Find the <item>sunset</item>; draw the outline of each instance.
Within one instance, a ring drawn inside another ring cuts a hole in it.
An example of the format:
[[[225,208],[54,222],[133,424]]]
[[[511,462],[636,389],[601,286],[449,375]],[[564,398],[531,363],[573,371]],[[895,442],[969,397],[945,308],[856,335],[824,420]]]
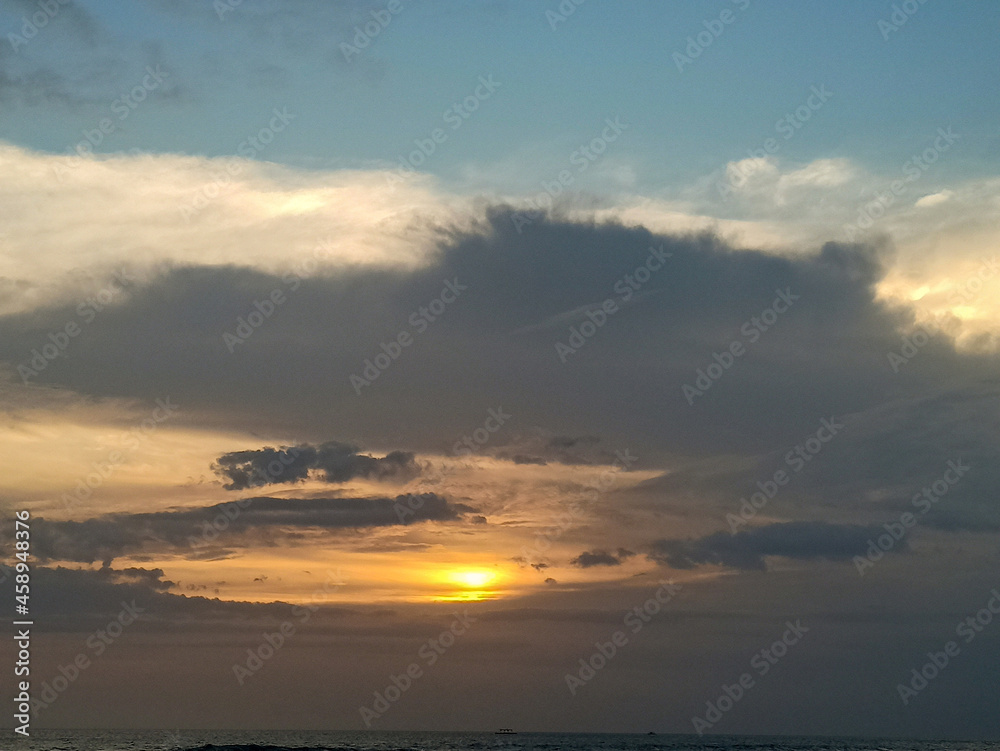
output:
[[[0,0],[0,590],[10,635],[1,648],[4,748],[40,751],[657,751],[992,751],[1000,737],[1000,461],[1000,45],[1000,6],[987,0],[663,0]]]

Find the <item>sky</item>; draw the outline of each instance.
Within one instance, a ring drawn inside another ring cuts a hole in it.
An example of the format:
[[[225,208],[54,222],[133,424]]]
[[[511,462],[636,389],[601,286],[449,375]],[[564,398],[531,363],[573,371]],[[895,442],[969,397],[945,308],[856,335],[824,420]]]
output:
[[[5,1],[0,14],[0,528],[13,566],[16,512],[30,513],[33,727],[411,729],[845,735],[883,737],[1000,738],[1000,652],[998,408],[1000,186],[998,5],[987,2],[468,0]],[[15,573],[0,571],[4,602],[14,603]],[[18,660],[6,639],[3,665]]]

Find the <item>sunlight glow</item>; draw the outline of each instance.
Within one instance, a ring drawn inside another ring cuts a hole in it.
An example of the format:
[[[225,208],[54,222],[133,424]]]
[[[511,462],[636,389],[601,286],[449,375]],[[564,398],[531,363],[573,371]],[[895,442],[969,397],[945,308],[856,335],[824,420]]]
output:
[[[467,570],[454,572],[449,577],[453,582],[465,587],[473,589],[481,589],[496,579],[496,573],[485,570]]]
[[[439,580],[449,590],[438,595],[434,599],[438,601],[479,601],[493,599],[500,594],[497,588],[501,578],[500,572],[481,568],[460,568],[441,571],[439,575]]]

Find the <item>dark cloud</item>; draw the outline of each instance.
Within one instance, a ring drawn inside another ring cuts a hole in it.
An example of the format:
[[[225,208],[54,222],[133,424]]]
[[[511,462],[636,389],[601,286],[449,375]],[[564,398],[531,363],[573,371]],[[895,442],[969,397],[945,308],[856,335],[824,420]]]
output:
[[[512,461],[516,464],[532,464],[544,466],[550,462],[571,465],[613,464],[615,453],[600,445],[601,439],[597,436],[572,436],[550,435],[538,428],[516,435],[503,445],[490,452],[498,458]]]
[[[292,605],[283,602],[257,603],[230,601],[178,594],[169,590],[184,588],[165,578],[162,569],[126,568],[74,569],[62,567],[35,566],[32,571],[33,588],[31,601],[32,615],[41,620],[40,629],[47,631],[87,631],[103,625],[122,610],[124,604],[135,604],[141,614],[142,630],[152,627],[170,630],[183,629],[195,620],[204,628],[217,629],[230,634],[260,620],[287,619]],[[338,616],[350,613],[350,609],[320,603],[325,616]],[[0,581],[0,595],[13,598],[13,577]],[[327,578],[331,583],[333,578],[328,571]]]
[[[599,437],[593,436],[572,437],[570,436],[554,436],[548,441],[548,446],[558,448],[569,448],[581,445],[590,445],[600,442]]]
[[[281,277],[235,267],[172,268],[137,290],[73,343],[73,356],[51,362],[35,382],[64,385],[87,395],[153,399],[168,394],[185,407],[185,421],[299,435],[318,448],[335,414],[338,432],[368,445],[393,445],[413,451],[440,451],[482,424],[485,410],[501,404],[519,433],[508,440],[496,434],[482,450],[518,462],[606,463],[616,450],[631,450],[645,467],[670,467],[670,474],[647,487],[646,503],[663,508],[704,502],[730,510],[785,464],[785,454],[816,431],[823,417],[840,416],[848,425],[772,502],[791,519],[817,505],[865,524],[892,519],[950,458],[967,457],[977,468],[920,522],[945,528],[994,528],[1000,520],[996,497],[1000,468],[988,459],[1000,438],[1000,425],[989,417],[998,405],[997,355],[958,352],[946,335],[936,335],[897,373],[888,362],[914,312],[878,301],[874,289],[884,273],[882,248],[834,243],[790,257],[730,248],[713,235],[667,236],[615,224],[574,223],[540,216],[518,234],[509,208],[491,208],[473,230],[444,232],[435,260],[415,271],[353,268],[301,281],[293,292]],[[74,317],[72,306],[4,317],[0,357],[15,368],[37,344]],[[275,289],[287,290],[288,303],[233,354],[221,339],[248,307]],[[563,364],[555,348],[599,301],[615,299],[620,308]],[[358,395],[349,378],[402,330],[415,341]],[[683,392],[734,340],[744,343],[747,351],[691,405]],[[407,321],[440,292],[445,279],[469,288],[420,334]],[[673,255],[627,302],[614,284],[646,260],[653,245]],[[740,330],[775,300],[776,290],[789,290],[800,298],[752,343]],[[348,475],[359,460],[343,454],[331,469]],[[265,457],[249,454],[231,468],[253,466]],[[226,479],[237,485],[249,479],[236,473]]]
[[[49,8],[55,11],[47,21],[40,27],[33,23],[27,24],[42,9],[36,0],[8,0],[6,9],[0,9],[0,17],[5,16],[5,11],[10,14],[5,20],[11,24],[13,33],[20,37],[16,43],[9,39],[12,50],[21,51],[38,36],[65,35],[93,50],[102,41],[107,39],[104,29],[91,13],[84,8],[80,3],[73,0],[57,0],[57,5]],[[37,28],[37,33],[32,34],[32,27]],[[21,40],[26,43],[22,47]]]
[[[154,549],[194,557],[229,554],[229,547],[241,548],[249,544],[268,546],[277,544],[304,529],[336,530],[396,526],[431,521],[456,521],[476,510],[464,504],[453,503],[433,492],[419,495],[375,498],[325,498],[291,499],[259,497],[205,507],[138,514],[111,514],[81,521],[55,521],[38,518],[32,521],[32,553],[41,561],[109,562],[118,557]]]
[[[280,277],[232,267],[174,268],[101,315],[101,335],[75,340],[73,358],[53,361],[37,381],[64,384],[82,392],[155,398],[168,393],[196,413],[224,413],[232,423],[328,432],[328,415],[337,415],[338,429],[367,443],[439,450],[478,425],[486,408],[502,403],[523,431],[535,426],[550,431],[539,443],[550,452],[579,450],[588,445],[566,436],[599,436],[610,453],[628,438],[648,454],[757,450],[796,438],[814,422],[816,413],[843,414],[862,410],[933,381],[954,380],[956,370],[987,373],[986,362],[959,358],[945,341],[936,339],[898,376],[887,366],[886,351],[898,344],[897,328],[908,317],[874,301],[873,287],[880,274],[877,254],[871,247],[828,245],[818,252],[790,259],[749,251],[734,252],[714,237],[662,237],[637,228],[541,221],[517,234],[508,211],[496,208],[480,231],[448,237],[436,262],[413,272],[355,269],[302,281],[280,313],[233,355],[221,338],[255,300],[287,285]],[[772,303],[776,289],[791,288],[802,299],[692,408],[680,389],[712,361],[712,353],[740,336],[740,325]],[[585,316],[586,305],[618,296],[614,282],[643,262],[654,242],[674,253],[667,266],[649,281],[640,300],[631,299],[565,364],[554,349]],[[16,367],[53,325],[75,315],[69,307],[6,317],[0,357]],[[403,329],[415,335],[414,344],[359,395],[349,381],[387,340]],[[420,335],[407,324],[411,314],[440,293],[446,278],[469,288]],[[462,389],[441,388],[445,371],[464,384]],[[547,458],[544,452],[517,450],[517,454]]]
[[[236,42],[243,53],[239,59],[207,54],[204,61],[223,78],[250,82],[255,85],[277,86],[297,73],[305,62],[326,66],[342,75],[356,74],[369,83],[377,84],[384,76],[388,66],[375,49],[357,48],[347,51],[340,45],[352,45],[359,29],[372,20],[371,12],[385,12],[385,0],[353,0],[336,4],[293,1],[278,4],[264,0],[244,0],[237,5],[206,5],[196,0],[152,0],[150,6],[160,12],[163,25],[182,24],[186,29],[196,24],[202,33],[215,37],[218,44]],[[264,67],[271,73],[262,80],[257,73]]]
[[[278,483],[295,483],[308,478],[310,470],[318,470],[318,478],[330,483],[342,483],[357,478],[387,481],[406,481],[420,474],[420,468],[416,463],[412,452],[394,451],[381,458],[358,453],[360,448],[349,444],[331,441],[316,446],[305,444],[277,449],[269,447],[257,450],[247,450],[228,453],[219,458],[213,468],[216,473],[230,480],[224,487],[229,490],[238,490]]]
[[[617,552],[610,552],[603,550],[586,551],[570,561],[572,565],[582,568],[588,568],[598,566],[616,566],[620,565],[627,559],[636,555],[636,553],[624,548],[619,548]]]
[[[110,108],[123,94],[141,83],[147,75],[147,68],[159,69],[164,75],[148,96],[149,101],[170,102],[187,101],[190,97],[188,90],[177,80],[176,69],[165,61],[163,44],[155,40],[115,39],[95,16],[78,3],[57,1],[55,13],[46,25],[34,29],[29,20],[37,15],[45,16],[37,2],[15,0],[9,9],[23,14],[7,14],[4,7],[0,7],[0,29],[10,29],[3,34],[7,43],[0,47],[0,101],[37,108],[55,105],[63,118],[76,112],[83,117],[79,122],[91,128],[101,119],[93,113],[95,107],[108,116],[116,116]]]
[[[751,497],[756,504],[768,491],[774,495],[767,501],[769,513],[789,519],[824,508],[833,520],[868,524],[897,521],[902,513],[913,513],[918,526],[951,531],[993,532],[1000,529],[1000,505],[994,502],[1000,482],[1000,467],[993,459],[993,448],[1000,439],[1000,423],[983,415],[1000,404],[994,385],[975,383],[891,402],[867,411],[836,419],[845,427],[805,461],[794,451],[814,435],[822,420],[793,440],[753,457],[716,457],[690,462],[643,484],[634,494],[644,504],[683,513],[694,504],[715,509],[728,530],[738,529],[744,521],[735,515],[748,510]],[[784,473],[785,485],[774,484],[775,473]]]
[[[871,541],[886,533],[884,528],[821,522],[788,522],[769,525],[736,533],[718,532],[695,540],[660,540],[654,543],[648,557],[656,562],[678,569],[689,569],[701,565],[709,564],[747,570],[762,570],[766,569],[765,556],[776,556],[800,560],[819,559],[842,560],[865,554]],[[897,542],[892,552],[900,552],[906,549],[906,539]]]
[[[522,454],[513,454],[510,459],[515,463],[523,465],[527,464],[531,464],[543,466],[547,465],[546,460],[540,457],[529,456]]]

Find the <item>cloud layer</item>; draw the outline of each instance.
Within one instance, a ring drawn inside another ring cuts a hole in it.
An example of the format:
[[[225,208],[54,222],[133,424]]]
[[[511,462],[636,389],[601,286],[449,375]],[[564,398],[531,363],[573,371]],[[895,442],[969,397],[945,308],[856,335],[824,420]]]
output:
[[[84,563],[104,562],[108,566],[114,558],[156,551],[162,554],[195,557],[228,554],[234,549],[272,546],[295,535],[296,530],[339,530],[384,527],[430,521],[455,521],[476,510],[464,504],[453,503],[433,493],[393,498],[289,498],[253,497],[208,507],[135,514],[112,514],[80,521],[49,521],[42,518],[35,519],[33,551],[39,560],[76,561]],[[250,533],[252,540],[241,539]]]
[[[312,470],[317,470],[320,478],[327,483],[343,483],[355,478],[403,481],[411,479],[421,473],[412,452],[394,451],[381,458],[359,453],[357,446],[330,440],[318,446],[304,444],[299,446],[230,452],[220,457],[212,469],[230,482],[223,487],[229,490],[239,490],[277,483],[295,483],[306,479]]]
[[[838,525],[821,522],[789,522],[769,525],[733,534],[718,532],[696,540],[661,540],[654,543],[650,558],[673,568],[686,569],[706,564],[712,564],[747,570],[765,570],[765,557],[772,556],[800,560],[819,559],[842,560],[865,554],[871,541],[885,533],[883,528],[854,525]],[[904,541],[895,552],[905,549]]]

